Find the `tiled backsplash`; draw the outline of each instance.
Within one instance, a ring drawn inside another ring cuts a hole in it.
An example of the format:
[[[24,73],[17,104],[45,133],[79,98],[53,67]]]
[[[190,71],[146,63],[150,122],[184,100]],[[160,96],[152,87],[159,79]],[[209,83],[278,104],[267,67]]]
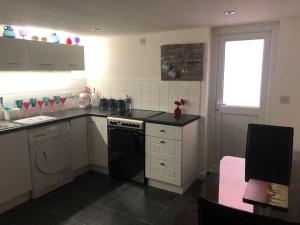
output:
[[[65,95],[69,98],[68,99],[65,104],[65,108],[77,107],[78,105],[78,98],[76,97],[71,97],[74,96],[78,96],[79,93],[83,91],[83,90],[86,85],[86,79],[84,78],[77,78],[71,79],[71,77],[68,81],[68,85],[63,87],[60,89],[45,90],[41,91],[23,92],[19,92],[13,93],[15,92],[7,93],[0,93],[0,94],[4,99],[4,106],[9,106],[16,107],[15,99],[22,99],[25,101],[29,101],[30,98],[37,98],[38,100],[43,98],[44,97],[48,97],[52,98],[56,95],[60,96]],[[21,111],[21,115],[26,113],[26,116],[37,114],[38,110],[38,105],[33,109],[30,107],[28,111],[25,112],[25,111],[24,107]],[[51,111],[50,107],[47,107],[43,106],[44,112]],[[61,106],[55,105],[54,110],[61,110]],[[44,84],[40,84],[42,88]]]
[[[109,98],[111,97],[116,98],[124,98],[128,94],[132,99],[133,108],[151,110],[159,110],[169,112],[173,112],[175,108],[174,101],[182,98],[187,101],[187,104],[183,106],[184,113],[193,114],[200,114],[200,82],[196,81],[171,81],[149,80],[112,80],[101,79],[97,80],[88,80],[88,85],[92,88],[97,88],[101,92],[101,96]]]

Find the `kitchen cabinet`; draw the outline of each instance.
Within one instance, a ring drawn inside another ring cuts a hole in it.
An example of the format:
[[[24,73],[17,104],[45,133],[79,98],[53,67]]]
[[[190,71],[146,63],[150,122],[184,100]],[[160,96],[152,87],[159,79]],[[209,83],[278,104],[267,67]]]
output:
[[[30,165],[28,143],[28,138],[27,131],[20,131],[12,133],[0,135],[0,145],[1,143],[0,152],[0,205],[6,202],[23,194],[28,193],[32,189],[31,178]]]
[[[197,178],[198,147],[199,145],[198,141],[199,137],[198,130],[198,120],[197,120],[182,127],[151,123],[146,123],[146,176],[148,179],[148,184],[151,186],[182,194]]]
[[[107,130],[107,118],[105,117],[93,117],[93,115],[90,119],[90,161],[93,166],[97,166],[103,169],[108,167],[108,161]]]
[[[82,46],[68,45],[34,41],[16,39],[6,38],[0,38],[0,71],[61,71],[84,70],[84,47]]]
[[[60,44],[57,44],[41,42],[32,41],[30,44],[30,69],[35,70],[54,70],[63,71],[80,70],[84,70],[84,50],[82,46],[72,46]]]
[[[29,68],[29,42],[25,40],[19,40],[15,41],[8,38],[0,38],[0,70],[5,71],[17,71],[28,70]]]
[[[79,169],[87,167],[89,164],[88,144],[87,129],[87,118],[85,117],[81,117],[83,118],[78,118],[70,120],[71,134],[71,151],[72,165],[73,171],[79,170]]]

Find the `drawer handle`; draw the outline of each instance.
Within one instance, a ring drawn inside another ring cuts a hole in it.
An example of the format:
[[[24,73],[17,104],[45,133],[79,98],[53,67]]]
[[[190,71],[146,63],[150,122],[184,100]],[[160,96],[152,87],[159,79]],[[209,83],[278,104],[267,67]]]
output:
[[[160,141],[161,144],[165,144],[165,141]]]
[[[165,132],[165,130],[163,129],[161,129],[160,132]]]
[[[160,163],[161,166],[165,166],[165,164],[164,163]]]

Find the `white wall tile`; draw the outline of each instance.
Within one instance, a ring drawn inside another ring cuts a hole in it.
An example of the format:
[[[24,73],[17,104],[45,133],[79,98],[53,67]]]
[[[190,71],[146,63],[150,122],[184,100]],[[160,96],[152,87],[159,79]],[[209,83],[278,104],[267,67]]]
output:
[[[149,110],[151,109],[151,98],[150,91],[144,91],[143,89],[142,94],[142,100],[141,105],[142,103],[142,109]]]
[[[182,93],[188,93],[189,91],[189,86],[190,86],[188,81],[182,81],[180,82],[179,83],[179,92]]]
[[[159,99],[159,110],[164,111],[168,111],[168,100],[169,102],[168,92],[160,92]]]
[[[134,83],[134,91],[141,91],[142,87],[141,85],[141,81],[139,80],[135,80]]]
[[[150,102],[150,106],[151,110],[158,110],[160,109],[159,106],[160,99],[159,96],[160,95],[158,91],[152,90],[150,94],[151,94]]]
[[[134,90],[134,92],[132,100],[133,108],[136,109],[140,109],[142,106],[141,102],[142,100],[142,95],[141,91],[137,90],[138,91]]]
[[[145,91],[150,91],[150,89],[151,85],[149,80],[142,80],[142,90]]]
[[[168,92],[169,90],[168,86],[169,87],[168,81],[160,81],[159,86],[160,93],[161,92]]]
[[[189,93],[189,98],[188,96],[189,103],[200,104],[200,93]]]
[[[179,89],[179,82],[177,81],[169,81],[168,84],[169,88],[169,92],[173,92],[177,91],[178,93]]]
[[[189,92],[192,93],[200,93],[200,87],[201,89],[200,85],[200,81],[192,81],[190,82],[189,83]]]
[[[160,83],[161,81],[156,80],[152,80],[150,83],[150,90],[153,91],[157,91],[158,92],[160,87]]]

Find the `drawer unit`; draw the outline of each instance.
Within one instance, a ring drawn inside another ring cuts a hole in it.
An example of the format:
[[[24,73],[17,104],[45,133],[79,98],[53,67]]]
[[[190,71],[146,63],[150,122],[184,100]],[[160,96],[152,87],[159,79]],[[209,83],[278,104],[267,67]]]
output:
[[[177,185],[181,185],[181,164],[171,162],[163,160],[147,157],[146,160],[146,177],[156,180],[158,180],[167,183]]]
[[[181,127],[172,126],[160,124],[146,123],[146,135],[149,136],[159,137],[164,138],[178,140],[182,140],[182,131]]]
[[[182,143],[181,141],[173,140],[148,136],[146,138],[146,153],[147,157],[152,157],[157,159],[166,160],[168,161],[180,163],[181,161]]]

